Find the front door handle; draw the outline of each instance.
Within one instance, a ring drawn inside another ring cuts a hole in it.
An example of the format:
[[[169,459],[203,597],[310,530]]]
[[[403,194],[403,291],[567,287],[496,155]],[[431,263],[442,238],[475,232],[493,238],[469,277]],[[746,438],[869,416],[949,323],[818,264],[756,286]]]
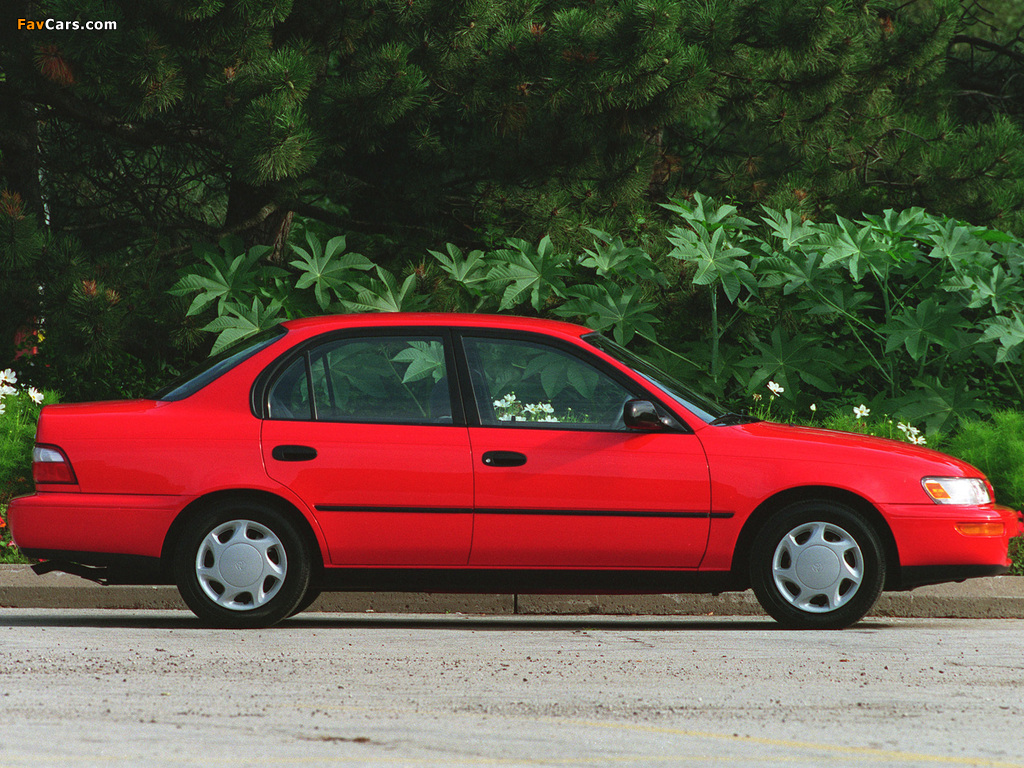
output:
[[[275,460],[282,461],[308,461],[317,458],[317,451],[312,447],[300,445],[280,445],[273,448],[272,452],[272,456]]]
[[[526,455],[518,452],[510,451],[488,451],[483,454],[482,459],[482,463],[488,466],[495,467],[516,467],[524,465],[527,461]]]

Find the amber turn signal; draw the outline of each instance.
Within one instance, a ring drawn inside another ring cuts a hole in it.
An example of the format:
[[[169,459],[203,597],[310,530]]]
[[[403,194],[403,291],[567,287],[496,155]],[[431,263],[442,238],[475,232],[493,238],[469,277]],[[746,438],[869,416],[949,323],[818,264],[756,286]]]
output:
[[[960,523],[956,524],[955,528],[961,535],[974,537],[981,536],[985,536],[1000,537],[1004,535],[1005,530],[1003,522],[973,522],[969,523]]]

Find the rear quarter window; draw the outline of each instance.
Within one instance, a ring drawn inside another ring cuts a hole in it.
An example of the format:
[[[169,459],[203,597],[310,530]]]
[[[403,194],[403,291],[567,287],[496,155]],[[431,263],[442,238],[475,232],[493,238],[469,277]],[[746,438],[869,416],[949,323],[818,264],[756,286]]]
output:
[[[152,400],[175,401],[187,398],[238,365],[282,338],[286,332],[285,328],[279,325],[256,334],[247,338],[211,357],[198,366],[190,370],[150,396]]]

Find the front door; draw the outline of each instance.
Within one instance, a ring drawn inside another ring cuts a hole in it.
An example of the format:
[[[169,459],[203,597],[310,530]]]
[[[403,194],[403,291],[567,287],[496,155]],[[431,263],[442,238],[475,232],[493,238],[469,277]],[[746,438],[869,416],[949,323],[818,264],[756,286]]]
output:
[[[699,565],[707,544],[710,521],[710,480],[706,458],[698,438],[687,431],[634,432],[621,422],[624,402],[645,394],[587,360],[585,351],[560,348],[530,340],[467,335],[462,342],[481,425],[470,427],[475,483],[476,522],[470,565],[485,567],[691,568]]]

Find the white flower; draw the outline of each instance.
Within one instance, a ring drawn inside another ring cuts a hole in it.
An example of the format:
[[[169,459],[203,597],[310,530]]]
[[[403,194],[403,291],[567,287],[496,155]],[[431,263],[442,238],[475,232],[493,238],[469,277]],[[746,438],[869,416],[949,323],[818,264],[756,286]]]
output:
[[[3,383],[0,387],[0,400],[6,396],[16,394],[17,392],[16,388]]]
[[[0,371],[0,385],[14,385],[17,381],[17,377],[15,373],[11,368]]]
[[[40,391],[34,387],[30,386],[27,391],[29,396],[34,403],[38,404],[42,404],[44,397]]]
[[[516,402],[517,398],[514,392],[510,392],[500,399],[493,402],[494,407],[506,408],[509,407]]]
[[[0,415],[1,415],[5,412],[5,408],[6,408],[5,404],[0,399]]]
[[[861,404],[853,409],[854,414],[857,419],[859,419],[863,417],[867,417],[870,413],[870,409],[863,404]]]
[[[785,391],[783,387],[773,381],[768,381],[767,387],[773,394],[777,395],[781,395]]]
[[[907,423],[897,423],[897,428],[903,432],[907,440],[911,443],[921,445],[925,444],[925,438],[920,435],[920,430]]]
[[[817,408],[816,409],[816,404],[812,403],[810,406],[811,413],[816,412]]]

